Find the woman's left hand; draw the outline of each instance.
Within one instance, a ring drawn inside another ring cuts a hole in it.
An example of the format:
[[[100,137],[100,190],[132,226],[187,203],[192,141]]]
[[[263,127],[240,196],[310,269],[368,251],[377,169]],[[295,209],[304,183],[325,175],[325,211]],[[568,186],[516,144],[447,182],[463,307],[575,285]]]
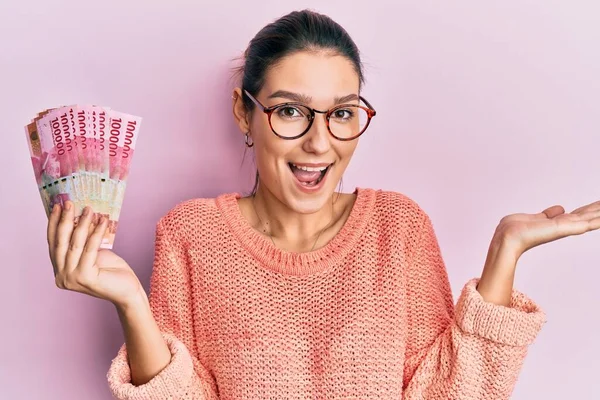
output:
[[[552,206],[537,214],[527,214],[521,213],[509,215],[501,219],[490,245],[485,265],[477,289],[485,300],[499,305],[509,305],[512,291],[516,264],[521,255],[534,247],[566,237],[581,234],[595,230],[600,229],[600,201],[576,209],[567,214],[561,205]]]
[[[542,244],[551,242],[569,236],[578,235],[595,230],[600,229],[600,200],[577,209],[567,214],[561,205],[552,206],[537,214],[512,214],[501,219],[495,234],[515,250],[518,256],[533,248]]]

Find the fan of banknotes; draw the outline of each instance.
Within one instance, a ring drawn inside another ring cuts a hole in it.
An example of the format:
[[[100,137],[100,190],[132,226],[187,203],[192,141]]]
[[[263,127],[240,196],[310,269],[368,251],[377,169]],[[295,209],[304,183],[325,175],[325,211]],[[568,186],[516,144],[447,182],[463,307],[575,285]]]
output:
[[[45,210],[48,217],[55,203],[63,204],[68,200],[72,201],[75,208],[75,225],[85,206],[90,206],[95,213],[94,218],[96,222],[101,215],[110,221],[100,247],[111,249],[113,246],[129,172],[140,128],[141,118],[104,107],[87,105],[73,105],[47,110],[40,113],[25,127],[34,173]]]

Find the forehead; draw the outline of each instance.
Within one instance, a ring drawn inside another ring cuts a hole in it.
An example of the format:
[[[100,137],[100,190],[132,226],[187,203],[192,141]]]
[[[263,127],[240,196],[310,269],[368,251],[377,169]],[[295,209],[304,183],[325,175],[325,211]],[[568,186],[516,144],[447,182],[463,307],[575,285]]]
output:
[[[359,77],[352,62],[346,57],[324,52],[299,52],[286,57],[267,71],[265,82],[262,92],[267,96],[278,90],[285,90],[306,95],[312,97],[314,103],[326,101],[330,102],[335,96],[341,97],[353,93],[358,95],[359,87]]]

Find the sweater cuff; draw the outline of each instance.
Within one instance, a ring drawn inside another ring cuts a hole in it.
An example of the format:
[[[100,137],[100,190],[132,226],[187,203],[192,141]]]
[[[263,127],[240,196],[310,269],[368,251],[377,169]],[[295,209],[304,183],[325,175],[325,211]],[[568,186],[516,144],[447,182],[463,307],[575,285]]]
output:
[[[171,353],[171,361],[163,370],[148,382],[139,386],[134,386],[131,382],[131,371],[128,362],[126,346],[122,346],[113,361],[107,375],[110,389],[114,397],[121,400],[159,400],[170,398],[178,398],[189,387],[192,382],[194,372],[192,359],[186,346],[172,334],[163,333],[163,337]]]
[[[486,302],[476,288],[479,279],[471,279],[463,289],[456,306],[456,324],[464,331],[502,344],[514,346],[525,346],[532,343],[546,321],[545,313],[530,299],[519,291],[513,289],[509,306],[504,306]]]

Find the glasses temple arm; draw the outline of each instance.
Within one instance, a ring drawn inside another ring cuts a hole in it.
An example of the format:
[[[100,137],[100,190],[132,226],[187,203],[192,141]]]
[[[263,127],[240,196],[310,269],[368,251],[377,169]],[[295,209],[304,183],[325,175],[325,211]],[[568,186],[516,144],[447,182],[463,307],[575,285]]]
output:
[[[244,88],[244,93],[248,96],[253,103],[263,111],[265,110],[265,107],[257,100],[245,89]]]
[[[364,97],[360,96],[359,98],[375,113],[376,112],[374,108]],[[373,115],[375,115],[374,113]]]

